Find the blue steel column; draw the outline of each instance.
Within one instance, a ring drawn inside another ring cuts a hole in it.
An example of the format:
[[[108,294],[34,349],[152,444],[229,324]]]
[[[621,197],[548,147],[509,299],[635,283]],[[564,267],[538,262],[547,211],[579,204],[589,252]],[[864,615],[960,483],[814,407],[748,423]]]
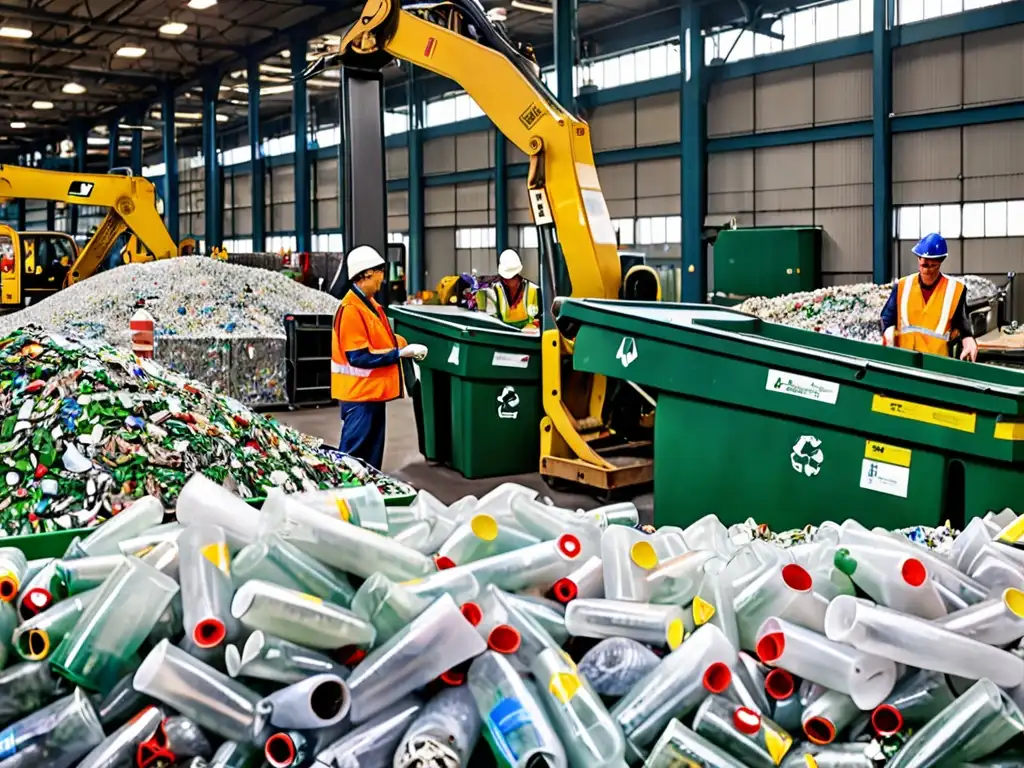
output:
[[[130,166],[134,175],[142,175],[143,157],[143,137],[141,129],[137,127],[131,130]],[[143,122],[145,114],[145,110],[139,110],[130,116],[133,125],[138,126]]]
[[[84,173],[86,169],[88,126],[76,120],[73,124],[72,141],[74,145],[73,171],[77,173]],[[79,206],[75,205],[68,205],[70,222],[69,231],[73,238],[78,234],[79,214]]]
[[[507,140],[500,130],[495,129],[494,164],[495,169],[494,176],[495,191],[494,195],[495,207],[496,248],[498,255],[509,246],[508,195],[507,151]]]
[[[294,172],[295,198],[295,226],[298,252],[312,251],[310,159],[308,148],[308,107],[306,82],[302,77],[302,73],[306,66],[307,41],[303,38],[293,38],[290,47],[290,59],[292,67],[293,87],[293,102],[292,109],[295,139]]]
[[[249,59],[247,69],[248,97],[248,135],[251,157],[251,214],[253,250],[257,253],[263,252],[265,248],[266,227],[265,176],[265,165],[262,153],[262,140],[260,118],[260,81],[259,60]]]
[[[684,0],[681,9],[680,47],[681,51],[681,168],[682,298],[684,302],[702,303],[706,301],[707,289],[707,256],[703,235],[706,207],[706,111],[704,57],[704,44],[701,21],[701,7],[696,0]]]
[[[172,239],[177,242],[179,235],[179,188],[178,161],[176,145],[175,112],[175,93],[173,87],[167,86],[162,97],[162,148],[165,171],[163,185],[164,212],[165,224]]]
[[[410,294],[423,290],[425,281],[425,227],[423,165],[423,141],[421,131],[423,104],[420,98],[417,82],[417,71],[414,66],[410,66],[406,97],[409,113],[409,129],[407,133],[408,149],[408,170],[409,188],[408,211],[409,221],[408,290]]]
[[[556,96],[560,104],[571,112],[575,112],[574,103],[575,92],[574,67],[576,60],[577,0],[555,0],[554,34],[556,86]]]
[[[894,21],[895,0],[874,0],[873,51],[872,147],[873,151],[873,277],[874,283],[887,283],[893,279],[892,247],[893,233],[891,134],[892,92],[892,53],[890,24]]]
[[[113,169],[119,166],[119,150],[120,130],[119,126],[120,120],[120,116],[115,113],[108,125],[108,136],[109,140],[108,151],[108,169]]]
[[[205,226],[204,237],[207,254],[215,247],[221,247],[223,239],[223,194],[220,163],[218,157],[216,113],[221,74],[207,76],[203,83],[202,131],[205,180]]]

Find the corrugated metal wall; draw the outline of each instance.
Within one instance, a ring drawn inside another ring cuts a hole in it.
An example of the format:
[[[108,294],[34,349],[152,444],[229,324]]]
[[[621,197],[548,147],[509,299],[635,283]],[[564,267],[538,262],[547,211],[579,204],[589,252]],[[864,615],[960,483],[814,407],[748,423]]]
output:
[[[974,203],[1024,199],[1024,120],[896,135],[893,146],[894,206]],[[894,54],[894,111],[899,115],[989,105],[1024,99],[1024,24],[899,48]],[[950,270],[990,275],[997,279],[1009,271],[1020,271],[1024,264],[1024,237],[996,237],[989,236],[950,241]],[[906,273],[914,268],[910,241],[899,241],[900,269]]]

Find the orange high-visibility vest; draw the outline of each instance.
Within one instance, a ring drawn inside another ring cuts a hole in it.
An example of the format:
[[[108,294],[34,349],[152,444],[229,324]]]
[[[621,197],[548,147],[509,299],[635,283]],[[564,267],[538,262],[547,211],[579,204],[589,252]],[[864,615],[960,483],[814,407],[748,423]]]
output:
[[[896,347],[947,356],[949,352],[949,342],[958,335],[952,330],[952,319],[965,288],[963,281],[942,275],[926,303],[921,290],[919,275],[914,274],[900,279],[897,289],[898,319],[895,335]]]
[[[350,366],[345,352],[367,349],[373,353],[383,353],[400,347],[399,338],[393,332],[382,307],[372,298],[365,299],[350,290],[343,299],[335,315],[332,336],[331,371],[331,389],[333,398],[343,402],[379,402],[401,398],[402,390],[401,366],[397,364],[372,369]]]

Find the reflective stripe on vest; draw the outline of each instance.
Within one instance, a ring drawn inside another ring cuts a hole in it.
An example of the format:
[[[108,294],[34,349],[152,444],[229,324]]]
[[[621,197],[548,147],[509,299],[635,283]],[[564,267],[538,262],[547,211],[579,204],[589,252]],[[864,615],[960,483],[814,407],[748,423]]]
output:
[[[371,369],[359,368],[353,366],[337,363],[331,360],[331,370],[332,374],[342,374],[362,378],[369,378],[371,374]]]
[[[524,288],[519,302],[511,306],[503,284],[499,283],[494,286],[498,307],[499,316],[505,323],[520,323],[531,321],[536,314],[536,309],[533,317],[529,313],[530,307],[538,307],[536,286],[524,279]]]
[[[965,286],[961,280],[945,276],[941,276],[928,301],[924,300],[917,274],[901,278],[898,285],[899,319],[897,330],[899,337],[903,337],[903,344],[897,338],[897,346],[938,353],[945,351],[945,347],[935,346],[948,343],[952,335],[951,330],[952,318]],[[929,313],[929,309],[937,306],[932,303],[941,297],[941,307],[937,313]],[[934,314],[934,324],[926,322],[927,314]],[[916,297],[915,307],[911,308],[910,302],[912,295]],[[919,344],[912,341],[916,337],[923,337]]]

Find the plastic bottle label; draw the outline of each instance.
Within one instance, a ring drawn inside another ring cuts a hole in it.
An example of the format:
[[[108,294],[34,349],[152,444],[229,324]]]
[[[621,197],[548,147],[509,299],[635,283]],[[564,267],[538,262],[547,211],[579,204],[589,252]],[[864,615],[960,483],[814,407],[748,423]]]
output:
[[[17,750],[16,734],[13,728],[8,728],[0,732],[0,760],[5,759],[15,754]]]
[[[518,730],[525,728],[533,729],[532,721],[528,712],[517,699],[505,698],[498,702],[490,711],[487,721],[487,726],[503,756],[510,764],[515,765],[518,761],[519,757],[509,742],[508,736]],[[515,740],[521,742],[521,739]]]

